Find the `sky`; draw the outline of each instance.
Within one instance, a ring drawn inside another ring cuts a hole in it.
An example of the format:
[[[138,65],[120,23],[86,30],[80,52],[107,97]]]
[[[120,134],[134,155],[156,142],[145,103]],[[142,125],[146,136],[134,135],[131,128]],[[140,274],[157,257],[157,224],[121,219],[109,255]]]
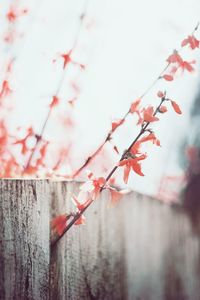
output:
[[[71,171],[81,165],[103,140],[110,128],[112,120],[122,117],[129,108],[130,104],[142,94],[152,83],[166,64],[166,59],[174,49],[179,49],[181,41],[192,32],[200,18],[200,2],[196,0],[142,0],[138,1],[132,0],[44,0],[12,1],[2,0],[0,6],[1,19],[0,24],[0,35],[4,34],[7,24],[3,15],[10,3],[20,3],[20,6],[28,8],[28,14],[19,20],[17,30],[21,35],[13,47],[2,44],[0,48],[1,54],[0,63],[1,67],[9,57],[15,57],[12,85],[15,94],[11,98],[13,110],[10,117],[10,126],[13,130],[19,126],[29,126],[31,123],[36,131],[40,131],[45,118],[52,95],[56,93],[61,80],[63,62],[60,55],[71,49],[78,34],[78,38],[72,60],[82,63],[87,68],[81,72],[79,67],[70,67],[66,70],[64,79],[58,96],[63,99],[60,110],[63,117],[70,113],[73,119],[74,128],[69,126],[67,131],[60,130],[59,120],[56,116],[52,116],[45,133],[45,137],[58,143],[66,140],[66,144],[73,143],[73,149],[70,154],[72,163],[67,172]],[[180,153],[180,145],[186,134],[190,121],[189,116],[195,96],[198,90],[199,78],[199,51],[193,52],[183,49],[183,56],[190,60],[197,59],[196,71],[192,74],[185,73],[173,82],[160,81],[144,98],[142,103],[146,105],[159,103],[156,95],[158,90],[166,90],[168,95],[180,104],[184,114],[178,117],[172,110],[165,115],[161,116],[161,121],[153,127],[162,144],[161,148],[150,145],[144,150],[148,152],[148,158],[143,164],[144,178],[135,174],[131,175],[128,186],[137,191],[152,195],[157,194],[160,181],[163,176],[182,176],[182,170],[178,162],[178,157]],[[121,154],[125,150],[137,133],[136,120],[129,117],[126,124],[119,129],[112,140],[118,147]],[[109,158],[108,169],[119,160],[118,156],[112,152],[112,147],[107,145],[101,159]],[[65,104],[73,97],[75,90],[73,82],[77,84],[80,89],[79,97],[73,110]],[[80,15],[85,11],[84,25],[80,28]],[[95,160],[91,167],[95,171]],[[100,177],[101,170],[99,167],[97,172]]]

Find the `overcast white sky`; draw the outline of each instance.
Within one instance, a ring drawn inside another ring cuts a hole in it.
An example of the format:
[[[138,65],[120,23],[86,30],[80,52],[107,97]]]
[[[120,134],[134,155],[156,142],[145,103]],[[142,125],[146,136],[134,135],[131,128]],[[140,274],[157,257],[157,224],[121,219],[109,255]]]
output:
[[[81,88],[81,93],[73,114],[76,129],[61,134],[66,140],[66,144],[73,140],[74,146],[71,155],[73,163],[72,168],[78,167],[84,160],[102,141],[110,128],[111,119],[122,117],[133,100],[143,93],[146,89],[158,75],[165,65],[165,60],[168,56],[193,29],[200,19],[200,0],[139,0],[88,0],[86,24],[90,27],[82,29],[76,51],[73,55],[74,59],[87,65],[86,71],[82,72],[75,68],[68,69],[60,94],[63,100],[68,99],[74,94],[69,85],[75,77]],[[16,56],[14,71],[12,82],[14,93],[11,104],[15,106],[10,123],[13,128],[19,125],[26,126],[32,124],[36,130],[40,130],[47,110],[51,95],[55,93],[62,72],[62,60],[52,63],[52,59],[59,58],[59,54],[65,52],[71,48],[79,25],[79,16],[84,6],[85,0],[28,0],[30,1],[17,1],[29,9],[29,15],[20,20],[17,30],[25,35],[12,47],[1,45],[1,55],[0,62],[2,66],[8,57]],[[175,175],[181,173],[177,160],[177,148],[187,129],[189,118],[189,112],[198,84],[199,75],[198,71],[194,74],[186,74],[172,83],[160,82],[144,99],[144,104],[157,104],[155,95],[159,89],[167,90],[170,97],[177,101],[183,109],[183,116],[178,116],[172,111],[162,117],[155,130],[161,141],[162,149],[157,149],[153,146],[148,147],[149,158],[143,164],[144,178],[133,174],[130,178],[129,185],[133,189],[154,195],[157,191],[161,176],[165,174]],[[133,120],[129,119],[126,125],[116,133],[115,140],[121,152],[127,147],[134,136],[137,129]],[[50,121],[46,133],[46,137],[51,139],[58,138],[59,126],[58,119]],[[3,15],[9,4],[16,1],[1,0],[0,8],[1,18],[1,36],[7,25]],[[199,50],[189,56],[198,60]],[[110,148],[106,147],[108,155],[112,155]],[[113,163],[119,159],[113,155]],[[183,55],[187,56],[190,51],[184,51]]]

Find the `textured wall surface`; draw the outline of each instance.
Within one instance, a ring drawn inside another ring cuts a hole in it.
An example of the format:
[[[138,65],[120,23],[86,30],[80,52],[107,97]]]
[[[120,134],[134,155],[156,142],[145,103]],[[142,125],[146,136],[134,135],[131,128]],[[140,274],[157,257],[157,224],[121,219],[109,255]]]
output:
[[[0,299],[5,300],[15,300],[32,299],[37,300],[49,298],[49,192],[47,181],[17,180],[0,180]]]
[[[0,180],[1,199],[0,206],[0,291],[1,299],[32,299],[36,300],[45,299],[67,299],[74,300],[94,299],[167,300],[200,300],[200,238],[198,232],[200,227],[194,228],[189,215],[183,208],[163,204],[151,198],[134,192],[127,195],[116,205],[111,208],[107,191],[86,211],[86,225],[72,227],[50,252],[49,233],[49,220],[53,217],[71,210],[70,196],[78,190],[78,183],[63,182],[16,180]]]
[[[91,206],[85,214],[87,221],[85,226],[74,226],[57,245],[52,254],[52,287],[51,299],[55,299],[57,294],[58,299],[107,299],[156,300],[162,299],[169,300],[200,300],[200,239],[198,233],[194,229],[187,213],[183,208],[176,206],[169,206],[151,198],[137,193],[126,195],[115,207],[110,207],[108,193],[104,192],[99,200]],[[64,211],[70,211],[70,197],[78,188],[77,184],[69,183],[67,187],[65,183],[53,183],[52,190],[57,196],[53,198],[52,212],[56,215]]]

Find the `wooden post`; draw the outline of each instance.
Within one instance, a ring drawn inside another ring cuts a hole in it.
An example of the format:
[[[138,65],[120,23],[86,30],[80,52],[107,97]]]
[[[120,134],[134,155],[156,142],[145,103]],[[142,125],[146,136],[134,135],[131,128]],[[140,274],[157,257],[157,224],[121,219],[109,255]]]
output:
[[[6,180],[0,180],[0,299],[5,300],[18,300],[29,299],[38,300],[49,299],[49,196],[48,181],[44,180]]]
[[[24,300],[28,299],[39,300],[47,299],[54,300],[102,299],[109,300],[136,300],[140,299],[149,300],[199,300],[200,290],[200,242],[199,227],[195,230],[190,217],[184,209],[177,205],[170,206],[144,195],[133,192],[125,196],[116,206],[110,207],[109,191],[103,191],[100,198],[92,204],[85,214],[86,218],[86,225],[78,226],[73,226],[50,252],[49,237],[49,214],[52,217],[69,212],[72,208],[70,197],[78,191],[79,184],[71,182],[56,182],[45,180],[0,180],[0,300]]]
[[[104,191],[101,196],[88,210],[85,214],[86,218],[86,225],[74,226],[70,230],[57,245],[51,255],[52,268],[51,277],[51,299],[69,300],[84,299],[123,299],[136,300],[140,299],[149,300],[184,300],[188,299],[199,300],[200,290],[200,237],[194,233],[190,220],[184,209],[177,205],[172,206],[164,204],[150,197],[133,192],[126,196],[114,207],[109,207],[109,193]],[[72,183],[53,183],[52,190],[58,196],[53,201],[53,215],[70,211],[70,196],[78,190],[78,184]]]

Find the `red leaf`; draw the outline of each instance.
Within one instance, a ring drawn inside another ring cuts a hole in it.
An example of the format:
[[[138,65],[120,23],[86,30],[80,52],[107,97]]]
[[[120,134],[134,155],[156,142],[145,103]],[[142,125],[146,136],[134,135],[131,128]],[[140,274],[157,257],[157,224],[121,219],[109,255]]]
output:
[[[180,55],[179,55],[177,50],[174,50],[173,54],[168,57],[167,62],[170,63],[176,63],[180,64],[182,61],[182,59]]]
[[[131,169],[130,165],[125,165],[124,169],[124,173],[123,180],[124,178],[124,183],[127,184],[130,172]]]
[[[181,44],[182,47],[186,46],[188,43],[190,47],[193,51],[195,48],[199,48],[200,44],[200,41],[196,39],[197,38],[193,35],[189,36],[187,37],[189,38],[184,39]]]
[[[72,199],[72,200],[74,204],[80,212],[81,211],[91,202],[91,201],[92,200],[88,199],[82,203],[81,202],[78,198],[79,197],[75,197],[73,194]]]
[[[62,234],[65,229],[67,225],[67,220],[71,217],[66,215],[61,215],[56,217],[52,219],[51,224],[53,230],[55,230],[58,235],[62,235]]]
[[[194,69],[192,65],[194,63],[196,63],[194,61],[192,62],[183,61],[181,65],[180,66],[184,71],[185,69],[189,72],[195,71],[194,70]]]
[[[64,54],[63,54],[60,56],[64,59],[63,68],[64,70],[67,65],[68,64],[71,62],[71,56],[70,58],[71,53],[71,49],[68,53]]]
[[[164,93],[162,91],[158,91],[157,96],[160,98],[164,97]]]
[[[34,135],[34,133],[32,127],[30,127],[29,129],[28,127],[28,131],[27,135],[22,139],[18,140],[16,140],[13,144],[17,145],[15,144],[20,144],[22,145],[22,149],[21,152],[23,155],[27,153],[29,149],[28,148],[26,144],[28,139],[30,139],[28,138]]]
[[[52,101],[50,105],[50,107],[51,109],[59,104],[59,98],[57,96],[53,96]]]
[[[16,13],[12,10],[11,10],[6,14],[8,15],[6,15],[9,22],[14,22],[15,21],[17,17]]]
[[[144,176],[143,172],[142,174],[141,165],[136,161],[138,160],[133,160],[131,166],[133,171],[139,175],[142,176]]]
[[[112,131],[115,131],[116,128],[120,126],[120,125],[124,123],[124,119],[119,119],[113,122],[112,123]]]
[[[168,112],[167,111],[167,107],[163,105],[159,108],[159,112],[162,113]]]
[[[154,110],[153,106],[150,106],[144,109],[143,110],[143,121],[150,123],[148,122],[154,122],[159,120],[160,119],[156,117],[152,114],[154,114]]]
[[[111,199],[112,203],[116,203],[117,202],[121,199],[123,195],[118,191],[114,189],[110,189],[111,197]]]
[[[81,225],[85,224],[85,220],[86,220],[84,216],[82,215],[81,215],[78,220],[73,224],[76,225]]]
[[[141,101],[141,99],[138,99],[132,103],[130,109],[130,113],[133,113],[138,111],[139,105]]]
[[[124,166],[124,182],[127,184],[131,168],[135,173],[136,173],[141,176],[145,176],[144,175],[141,170],[141,166],[139,161],[145,159],[146,157],[146,155],[144,154],[138,157],[125,159],[119,162],[119,166]]]
[[[182,112],[179,106],[176,102],[171,100],[171,103],[174,110],[177,114],[182,114]]]
[[[0,98],[6,97],[12,92],[10,88],[9,83],[7,80],[4,80],[2,84],[2,86],[0,92]]]
[[[167,81],[173,81],[173,79],[174,79],[172,75],[165,74],[164,76],[163,74],[163,78]]]

